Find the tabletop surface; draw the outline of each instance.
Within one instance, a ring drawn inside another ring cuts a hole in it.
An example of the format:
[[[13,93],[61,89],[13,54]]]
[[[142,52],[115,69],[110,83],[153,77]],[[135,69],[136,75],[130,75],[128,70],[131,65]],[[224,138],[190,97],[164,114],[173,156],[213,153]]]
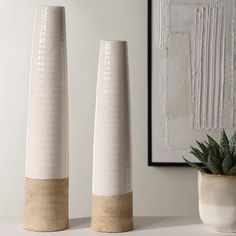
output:
[[[214,232],[207,227],[203,225],[198,217],[157,217],[142,216],[138,217],[134,217],[134,222],[135,226],[134,230],[127,232],[122,233],[118,233],[112,234],[117,236],[120,235],[128,235],[133,236],[137,235],[150,236],[190,236],[209,236],[214,235],[225,236],[234,235],[236,234]],[[18,219],[0,217],[0,235],[9,236],[29,236],[38,235],[47,236],[51,235],[66,236],[90,236],[97,235],[101,236],[110,234],[106,233],[101,233],[95,232],[90,229],[90,218],[80,218],[70,219],[70,226],[67,230],[55,232],[46,233],[42,233],[27,231],[22,228],[22,221]]]

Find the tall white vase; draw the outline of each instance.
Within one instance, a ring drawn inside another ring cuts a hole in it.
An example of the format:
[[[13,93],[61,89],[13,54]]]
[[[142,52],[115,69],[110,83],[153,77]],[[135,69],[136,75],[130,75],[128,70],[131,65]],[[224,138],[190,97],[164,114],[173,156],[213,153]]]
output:
[[[94,140],[93,167],[92,211],[92,219],[91,228],[97,231],[110,232],[119,232],[131,230],[133,226],[132,188],[131,183],[131,148],[130,125],[130,109],[129,88],[128,67],[127,42],[121,41],[102,41],[100,47],[100,52],[98,73],[96,105]]]
[[[36,9],[34,26],[32,56],[31,66],[30,87],[28,115],[27,144],[26,173],[25,198],[24,225],[25,229],[36,231],[54,231],[64,229],[68,227],[68,112],[67,77],[66,47],[65,28],[65,7],[41,6]]]

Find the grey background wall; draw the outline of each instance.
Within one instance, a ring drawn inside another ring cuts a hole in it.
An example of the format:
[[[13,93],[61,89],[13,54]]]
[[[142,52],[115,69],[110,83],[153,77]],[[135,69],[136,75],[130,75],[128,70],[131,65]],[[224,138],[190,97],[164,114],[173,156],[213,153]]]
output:
[[[23,212],[24,186],[25,145],[30,59],[34,11],[36,5],[62,5],[66,6],[68,59],[70,124],[70,217],[86,216],[90,215],[90,203],[93,131],[97,66],[100,39],[116,39],[127,40],[129,44],[130,76],[131,84],[133,167],[134,197],[134,215],[197,215],[197,179],[196,172],[190,168],[170,167],[166,168],[148,167],[147,162],[147,0],[47,0],[0,0],[0,106],[1,110],[0,119],[0,215],[21,216]]]

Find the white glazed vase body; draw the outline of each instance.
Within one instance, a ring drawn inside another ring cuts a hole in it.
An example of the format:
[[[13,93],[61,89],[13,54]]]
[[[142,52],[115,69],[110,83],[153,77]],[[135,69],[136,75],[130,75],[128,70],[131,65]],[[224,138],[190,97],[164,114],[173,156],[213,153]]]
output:
[[[200,217],[203,223],[216,231],[223,232],[236,232],[236,176],[219,175],[209,174],[205,174],[198,171],[198,181],[199,203],[199,211]]]
[[[27,140],[26,175],[25,220],[25,228],[30,230],[39,231],[50,231],[59,230],[67,227],[68,223],[68,107],[67,74],[66,49],[65,7],[55,7],[41,6],[36,9],[34,25],[31,66],[29,102],[28,113]]]
[[[93,181],[92,220],[92,228],[98,231],[113,232],[129,231],[132,227],[132,196],[131,173],[131,146],[130,123],[130,108],[129,87],[127,42],[121,41],[102,41],[100,47],[96,103],[94,138],[93,167]],[[121,202],[124,201],[128,210],[118,213]],[[105,213],[110,205],[110,215]],[[126,223],[120,221],[126,221]]]

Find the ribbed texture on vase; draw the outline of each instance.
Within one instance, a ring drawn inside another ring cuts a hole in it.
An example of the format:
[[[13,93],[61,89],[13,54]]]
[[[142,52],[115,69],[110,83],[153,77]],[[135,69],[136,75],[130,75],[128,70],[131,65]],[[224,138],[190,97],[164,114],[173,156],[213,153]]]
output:
[[[25,202],[24,221],[24,228],[29,230],[38,231],[55,231],[64,229],[68,227],[68,114],[67,69],[66,54],[65,11],[64,7],[57,7],[41,6],[36,9],[32,47],[29,102],[28,111],[27,142],[26,173]]]
[[[131,169],[131,148],[130,125],[130,110],[129,87],[128,66],[127,43],[124,41],[102,41],[100,47],[96,103],[94,138],[93,167],[93,176],[92,219],[92,229],[105,232],[121,232],[131,230],[133,227],[132,202]]]
[[[35,231],[56,231],[66,229],[68,226],[68,178],[64,179],[51,180],[38,180],[27,178],[25,180],[25,199],[24,222],[24,228],[28,230]]]
[[[36,9],[34,28],[30,82],[30,89],[28,113],[27,144],[26,177],[36,179],[62,179],[68,177],[68,119],[67,76],[66,53],[65,22],[65,11],[64,7],[55,7],[41,6]]]
[[[131,180],[131,167],[130,122],[130,111],[129,88],[128,68],[127,43],[123,41],[101,41],[97,85],[96,108],[95,118],[94,141],[93,166],[93,194],[105,196],[117,195],[130,192],[132,191]]]
[[[91,226],[93,230],[103,232],[121,232],[128,231],[133,229],[133,213],[132,196],[132,192],[129,193],[115,196],[104,196],[92,195],[92,219]]]

